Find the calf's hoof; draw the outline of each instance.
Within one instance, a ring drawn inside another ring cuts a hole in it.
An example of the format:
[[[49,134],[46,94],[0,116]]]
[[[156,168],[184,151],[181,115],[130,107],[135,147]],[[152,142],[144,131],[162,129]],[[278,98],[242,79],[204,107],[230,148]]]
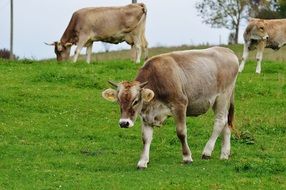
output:
[[[183,164],[187,164],[185,165],[189,164],[192,164],[194,162],[191,160],[183,160]]]
[[[148,168],[146,167],[137,166],[137,170],[144,170]]]
[[[203,154],[202,157],[202,159],[207,160],[211,159],[211,156]]]
[[[183,155],[183,163],[186,164],[190,164],[194,161],[193,160],[191,156],[192,155]]]

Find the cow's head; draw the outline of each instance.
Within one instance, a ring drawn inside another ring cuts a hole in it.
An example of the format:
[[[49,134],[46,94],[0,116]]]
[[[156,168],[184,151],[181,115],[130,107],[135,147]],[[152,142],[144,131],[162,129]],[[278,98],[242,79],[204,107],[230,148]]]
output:
[[[73,43],[68,43],[62,44],[59,40],[58,42],[54,42],[50,44],[46,43],[48,45],[54,46],[54,51],[56,55],[58,61],[68,60],[70,56],[70,51],[72,44]]]
[[[153,91],[143,87],[149,82],[145,82],[141,83],[137,81],[129,82],[122,82],[117,84],[109,81],[110,85],[111,84],[118,89],[113,89],[109,88],[102,92],[102,95],[106,100],[114,102],[116,101],[118,102],[120,107],[121,115],[119,122],[120,127],[123,128],[128,128],[133,126],[138,114],[141,110],[144,102],[149,102],[153,99],[154,95]]]
[[[269,37],[268,32],[267,34],[266,24],[264,20],[258,19],[251,19],[249,23],[247,28],[246,29],[247,38],[250,40],[267,40]]]

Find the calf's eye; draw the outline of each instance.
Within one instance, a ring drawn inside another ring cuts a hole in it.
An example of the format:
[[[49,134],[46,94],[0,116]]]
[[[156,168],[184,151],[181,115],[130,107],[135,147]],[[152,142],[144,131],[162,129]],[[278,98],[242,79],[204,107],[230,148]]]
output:
[[[139,102],[139,100],[135,100],[132,104],[134,106],[138,104]]]

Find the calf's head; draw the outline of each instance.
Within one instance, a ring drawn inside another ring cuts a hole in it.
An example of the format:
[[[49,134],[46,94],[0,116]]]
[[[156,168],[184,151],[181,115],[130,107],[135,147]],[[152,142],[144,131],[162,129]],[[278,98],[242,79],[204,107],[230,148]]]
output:
[[[57,61],[59,61],[68,60],[70,56],[70,51],[72,44],[73,43],[67,43],[63,44],[59,41],[60,42],[55,42],[50,44],[46,43],[48,45],[54,46],[54,51],[56,55],[57,59]]]
[[[247,38],[250,40],[266,40],[270,37],[269,36],[266,29],[266,22],[265,24],[264,20],[256,19],[251,19],[246,30]]]
[[[138,114],[141,110],[144,102],[149,102],[153,99],[154,95],[153,91],[143,87],[149,82],[145,82],[141,83],[137,81],[127,82],[125,81],[117,84],[109,81],[109,83],[116,87],[116,90],[114,89],[109,88],[102,92],[102,95],[106,100],[114,102],[117,101],[120,107],[121,115],[119,122],[120,127],[123,128],[129,128],[133,126]]]

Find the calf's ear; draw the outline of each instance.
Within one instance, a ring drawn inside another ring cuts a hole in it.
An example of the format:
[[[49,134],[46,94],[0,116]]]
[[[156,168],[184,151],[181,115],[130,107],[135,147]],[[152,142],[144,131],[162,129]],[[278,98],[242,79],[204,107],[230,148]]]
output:
[[[152,90],[143,88],[142,91],[142,97],[145,102],[150,102],[154,97],[154,92]]]
[[[106,90],[102,92],[102,97],[107,100],[113,102],[117,101],[117,91],[113,89],[109,88],[110,89],[106,89]]]

